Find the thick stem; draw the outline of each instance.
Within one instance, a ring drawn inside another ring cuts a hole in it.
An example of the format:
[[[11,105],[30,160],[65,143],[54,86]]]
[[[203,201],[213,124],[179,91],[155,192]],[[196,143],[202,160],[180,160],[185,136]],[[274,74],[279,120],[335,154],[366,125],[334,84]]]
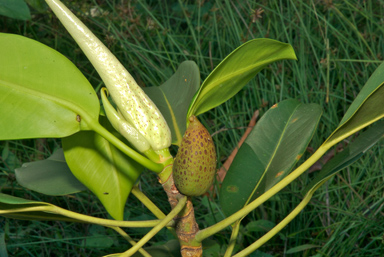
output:
[[[183,257],[202,257],[202,243],[195,240],[195,236],[199,230],[198,224],[196,223],[193,206],[191,199],[192,198],[188,198],[187,203],[182,211],[175,217],[176,229],[176,233],[178,237],[181,247],[181,253]],[[175,185],[172,174],[169,171],[165,174],[170,174],[167,179],[164,178],[160,178],[160,182],[161,182],[164,189],[167,194],[169,203],[173,209],[181,198],[184,197],[178,190]],[[172,170],[172,165],[165,167]]]

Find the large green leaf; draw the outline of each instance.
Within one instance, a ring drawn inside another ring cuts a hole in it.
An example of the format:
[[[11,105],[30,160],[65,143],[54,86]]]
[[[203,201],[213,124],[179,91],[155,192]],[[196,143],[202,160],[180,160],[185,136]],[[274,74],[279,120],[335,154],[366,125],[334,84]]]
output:
[[[199,88],[200,80],[199,70],[195,62],[191,61],[182,62],[174,75],[162,85],[159,87],[146,87],[144,90],[148,96],[152,99],[163,115],[167,122],[172,134],[172,143],[176,145],[180,145],[184,133],[186,129],[186,119],[189,106],[193,97]]]
[[[92,131],[81,131],[69,137],[63,138],[62,142],[66,161],[75,177],[96,195],[102,203],[110,215],[117,220],[123,220],[123,215],[124,207],[130,192],[134,184],[143,170],[142,166],[132,160],[117,149],[100,135]],[[113,133],[121,138],[113,128],[105,117],[101,117],[100,123],[110,131],[114,131]]]
[[[309,183],[303,191],[304,195],[315,188],[321,183],[327,180],[341,170],[350,165],[356,161],[365,153],[378,141],[383,138],[384,134],[384,120],[380,120],[371,127],[365,131],[360,135],[340,153],[338,154],[328,162],[324,165],[320,172],[317,173],[315,178]]]
[[[59,149],[48,158],[46,160],[24,163],[21,168],[16,169],[15,171],[17,182],[22,186],[34,191],[49,195],[64,195],[71,194],[86,190],[86,187],[79,181],[75,177],[70,170],[65,160],[63,150]]]
[[[24,0],[0,0],[0,15],[3,15],[11,18],[25,20],[30,20],[31,16],[30,11],[28,6]]]
[[[0,140],[47,137],[64,137],[75,133],[82,129],[89,129],[88,124],[97,121],[100,107],[95,91],[87,80],[72,62],[56,51],[36,41],[21,36],[8,34],[0,33],[0,132]]]
[[[220,193],[220,203],[224,213],[228,216],[239,210],[251,201],[255,199],[277,183],[287,175],[304,152],[316,128],[322,112],[320,106],[313,104],[302,104],[295,100],[289,99],[275,105],[267,111],[256,125],[240,148],[223,182]]]
[[[225,102],[241,90],[255,75],[269,64],[284,59],[292,59],[297,60],[292,47],[288,44],[282,43],[278,41],[269,39],[254,39],[243,44],[226,57],[211,73],[204,81],[194,99],[188,111],[188,117],[201,114]]]

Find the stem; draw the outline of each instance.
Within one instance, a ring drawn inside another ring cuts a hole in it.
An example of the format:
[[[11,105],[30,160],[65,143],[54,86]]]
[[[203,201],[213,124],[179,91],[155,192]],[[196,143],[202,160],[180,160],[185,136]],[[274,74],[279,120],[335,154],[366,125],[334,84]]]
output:
[[[103,137],[111,143],[121,151],[128,156],[145,167],[157,173],[162,171],[164,167],[162,164],[159,164],[152,161],[146,158],[125,144],[116,137],[101,125],[97,122],[89,122],[89,124],[92,129]]]
[[[133,246],[136,245],[136,242],[123,230],[119,227],[110,227],[110,228],[115,230],[118,233],[125,239]],[[152,257],[149,253],[142,248],[141,247],[138,251],[144,256],[142,257]]]
[[[61,220],[73,222],[80,222],[96,224],[109,227],[154,227],[164,221],[162,220],[136,221],[121,221],[105,219],[93,217],[66,210],[54,205],[48,205],[46,206],[40,206],[20,208],[14,209],[4,210],[0,210],[0,215],[6,215],[10,217],[14,217],[19,216],[15,213],[32,212],[44,212],[50,214],[54,214],[64,216],[62,217],[44,217],[44,214],[37,214],[36,217],[49,220]],[[172,224],[166,224],[169,226],[173,225]]]
[[[137,186],[134,186],[132,189],[131,193],[143,203],[158,219],[163,219],[167,216],[142,192],[140,190]],[[174,227],[174,223],[172,220],[168,225],[167,228],[176,238],[177,236],[173,227]]]
[[[201,242],[196,241],[195,237],[199,230],[198,224],[196,223],[193,206],[191,199],[188,199],[187,203],[183,210],[179,214],[175,220],[176,224],[176,233],[180,243],[181,247],[181,253],[183,257],[202,257],[202,246]],[[165,173],[160,173],[159,177],[165,192],[167,192],[168,200],[172,208],[175,208],[176,204],[178,203],[179,199],[185,197],[185,196],[181,194],[175,186],[172,173],[168,177],[164,176],[160,177]],[[172,171],[172,165],[168,165],[168,169]]]
[[[307,193],[307,194],[297,207],[286,217],[277,225],[262,237],[252,244],[240,252],[233,256],[234,257],[243,257],[247,256],[256,250],[274,236],[280,231],[291,221],[300,213],[309,202],[312,197],[313,193],[322,185],[329,179],[326,179],[326,180],[317,185],[316,187]]]
[[[227,218],[219,222],[212,226],[198,232],[195,239],[200,242],[205,239],[215,234],[248,214],[260,205],[266,201],[273,196],[298,177],[313,165],[333,144],[326,144],[319,148],[314,154],[295,170],[282,180],[262,195],[238,211]]]
[[[229,257],[231,256],[233,251],[236,244],[237,239],[240,227],[241,221],[242,220],[237,220],[234,224],[230,240],[224,256],[225,257]]]
[[[131,193],[141,202],[159,219],[163,219],[167,216],[142,192],[140,190],[137,186],[134,186],[132,189]]]
[[[127,257],[131,256],[154,236],[172,220],[184,207],[187,201],[187,197],[184,196],[183,198],[179,199],[178,203],[172,211],[167,215],[165,219],[164,219],[149,232],[138,242],[132,248],[125,252],[120,255],[120,257]]]

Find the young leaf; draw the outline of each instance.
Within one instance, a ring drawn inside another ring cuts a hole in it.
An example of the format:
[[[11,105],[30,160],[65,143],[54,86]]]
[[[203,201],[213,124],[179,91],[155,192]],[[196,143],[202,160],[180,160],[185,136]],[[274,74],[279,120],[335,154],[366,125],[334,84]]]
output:
[[[31,138],[58,137],[65,137],[84,129],[89,129],[87,123],[97,121],[99,112],[99,102],[95,92],[91,85],[78,69],[65,57],[56,51],[36,41],[20,36],[0,33],[0,118],[0,140]]]
[[[69,167],[76,178],[80,181],[97,196],[110,215],[117,220],[123,220],[123,215],[124,207],[131,189],[141,173],[143,169],[141,165],[133,161],[117,149],[100,135],[92,131],[83,131],[62,139],[63,146],[65,157]],[[100,123],[110,131],[114,131],[114,134],[118,135],[105,117],[100,117]]]
[[[323,166],[321,170],[316,176],[306,187],[303,192],[303,196],[309,191],[310,191],[320,183],[328,179],[334,175],[341,170],[350,165],[356,161],[378,141],[383,138],[384,134],[384,119],[376,123],[371,127],[365,131],[360,135],[340,153],[338,154]]]
[[[166,120],[171,130],[172,138],[172,143],[179,146],[186,128],[186,118],[189,105],[194,95],[199,87],[200,81],[199,70],[196,64],[192,61],[186,61],[181,63],[178,69],[174,75],[162,85],[158,87],[147,87],[143,88],[145,92],[157,106]]]
[[[197,116],[225,102],[241,90],[255,75],[269,64],[284,59],[292,59],[297,60],[292,47],[288,44],[269,39],[254,39],[243,44],[227,56],[211,73],[204,81],[189,108],[187,118],[193,115]]]
[[[269,110],[264,115],[256,125],[239,150],[223,182],[220,193],[220,203],[224,213],[228,216],[234,213],[262,194],[277,183],[287,175],[304,152],[316,128],[322,112],[320,107],[315,104],[302,104],[295,100],[289,99],[275,105]]]
[[[23,164],[22,167],[15,170],[17,182],[22,186],[34,191],[45,194],[54,196],[71,194],[86,190],[86,187],[79,181],[75,177],[70,170],[65,160],[63,150],[59,149],[45,160],[32,162]]]

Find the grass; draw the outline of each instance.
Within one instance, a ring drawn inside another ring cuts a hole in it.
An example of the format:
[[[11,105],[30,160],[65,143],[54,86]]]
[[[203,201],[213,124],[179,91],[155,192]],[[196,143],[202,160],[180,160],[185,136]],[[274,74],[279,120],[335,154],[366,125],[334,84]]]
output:
[[[117,56],[142,86],[155,86],[167,81],[183,60],[193,60],[199,65],[202,81],[223,58],[241,44],[253,38],[267,37],[289,43],[294,47],[299,61],[285,61],[271,65],[260,73],[236,96],[221,106],[203,115],[201,119],[212,133],[227,128],[215,136],[218,159],[223,162],[236,145],[255,110],[259,109],[262,113],[275,103],[288,98],[295,98],[305,103],[318,103],[323,107],[324,113],[310,147],[316,149],[335,129],[349,105],[383,58],[384,20],[384,6],[382,1],[359,1],[355,0],[339,1],[281,1],[277,0],[263,1],[148,1],[141,0],[125,1],[101,0],[100,1],[65,1]],[[383,221],[383,142],[379,142],[357,162],[341,172],[317,191],[309,205],[283,230],[260,250],[274,256],[384,256],[383,236],[384,226]],[[0,218],[6,236],[5,241],[10,256],[99,256],[124,250],[127,244],[113,232],[88,225],[53,222],[22,221]],[[31,199],[48,202],[76,211],[101,217],[108,217],[95,197],[87,192],[65,197],[52,197],[39,194],[20,187],[14,180],[14,169],[23,163],[49,156],[52,151],[60,146],[60,139],[47,139],[41,148],[37,140],[0,142],[2,157],[0,161],[0,191]],[[100,78],[52,13],[48,11],[41,13],[35,12],[32,21],[24,22],[4,18],[0,19],[1,32],[20,34],[37,40],[54,48],[65,55],[77,65],[97,90],[102,86]],[[238,248],[246,247],[263,234],[250,228],[246,223],[262,219],[277,223],[287,215],[301,200],[300,191],[314,174],[305,174],[275,197],[251,214],[243,221]],[[216,202],[202,198],[195,201],[197,219],[201,227],[209,225],[222,217]],[[142,189],[164,212],[169,212],[169,205],[153,174],[144,173],[141,180]],[[144,219],[151,215],[134,197],[130,197],[127,206],[126,218]],[[215,242],[207,256],[222,256],[231,231],[227,229],[213,238]],[[150,242],[156,244],[169,240],[172,236],[163,231]],[[131,229],[127,232],[136,239],[140,238],[145,232]],[[94,247],[93,242],[104,242],[101,248]],[[97,10],[98,15],[93,18],[90,14],[91,10]]]

